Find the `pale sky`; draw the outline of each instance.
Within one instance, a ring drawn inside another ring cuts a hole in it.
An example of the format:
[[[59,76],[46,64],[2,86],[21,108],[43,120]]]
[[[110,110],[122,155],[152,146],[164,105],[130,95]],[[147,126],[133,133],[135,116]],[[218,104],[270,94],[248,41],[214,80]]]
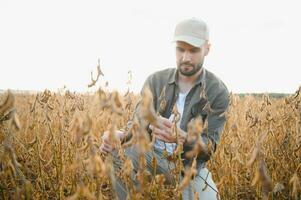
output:
[[[91,70],[96,71],[97,60],[100,59],[101,69],[105,75],[97,85],[102,87],[107,80],[110,88],[125,92],[127,87],[128,71],[132,70],[132,82],[131,89],[136,92],[140,91],[144,81],[149,74],[168,67],[176,67],[174,45],[172,41],[175,26],[179,21],[187,18],[196,17],[206,21],[210,29],[211,50],[205,61],[204,66],[222,79],[231,92],[270,92],[293,93],[301,84],[301,59],[300,55],[301,41],[301,20],[300,4],[298,0],[226,0],[195,1],[155,0],[148,1],[134,0],[117,1],[113,0],[99,1],[53,0],[49,1],[39,0],[0,0],[0,89],[12,89],[43,90],[47,88],[55,91],[64,86],[73,91],[92,91],[97,88],[86,88],[90,81]]]

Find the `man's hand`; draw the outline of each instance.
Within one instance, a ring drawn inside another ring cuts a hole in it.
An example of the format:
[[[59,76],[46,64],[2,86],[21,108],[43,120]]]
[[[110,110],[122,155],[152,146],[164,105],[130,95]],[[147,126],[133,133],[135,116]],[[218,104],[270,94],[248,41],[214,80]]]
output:
[[[148,127],[152,130],[152,134],[154,134],[157,138],[163,140],[161,141],[170,142],[174,142],[172,136],[172,123],[169,119],[159,116],[161,117],[158,117],[155,125],[152,125],[152,124]]]
[[[112,144],[112,140],[110,140],[109,136],[109,131],[105,131],[101,138],[102,138],[102,143],[99,149],[101,153],[105,153],[106,154],[112,152],[115,148],[114,144]],[[118,130],[114,132],[114,136],[115,136],[117,140],[121,141],[125,136],[124,132],[123,132],[119,130]]]
[[[152,130],[152,134],[153,134],[159,139],[165,142],[172,143],[176,143],[177,141],[176,135],[173,130],[173,124],[169,119],[159,116],[161,117],[158,117],[156,125],[150,125],[150,127],[148,127]],[[184,143],[186,139],[187,135],[187,133],[179,128],[177,128],[179,143]]]

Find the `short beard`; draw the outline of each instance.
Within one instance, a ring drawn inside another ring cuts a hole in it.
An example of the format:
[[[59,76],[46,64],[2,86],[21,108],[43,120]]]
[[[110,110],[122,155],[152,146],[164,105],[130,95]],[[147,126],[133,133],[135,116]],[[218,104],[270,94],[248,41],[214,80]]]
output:
[[[181,63],[180,64],[178,67],[179,72],[183,75],[189,77],[190,77],[194,75],[201,70],[203,66],[203,62],[199,63],[198,65],[194,66],[189,64]],[[189,65],[193,67],[193,69],[192,70],[187,72],[182,70],[181,67],[181,65]]]

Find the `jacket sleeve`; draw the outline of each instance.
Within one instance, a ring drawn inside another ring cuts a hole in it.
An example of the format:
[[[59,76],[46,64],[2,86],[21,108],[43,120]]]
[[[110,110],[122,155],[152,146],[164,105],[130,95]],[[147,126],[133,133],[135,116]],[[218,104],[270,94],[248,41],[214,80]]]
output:
[[[227,90],[225,88],[225,90],[219,93],[214,100],[211,105],[212,112],[208,114],[208,119],[207,117],[208,123],[208,135],[209,139],[211,139],[214,145],[214,146],[219,143],[222,132],[223,131],[226,120],[225,112],[227,111],[229,104],[229,94]],[[207,133],[205,133],[206,138],[207,137]]]

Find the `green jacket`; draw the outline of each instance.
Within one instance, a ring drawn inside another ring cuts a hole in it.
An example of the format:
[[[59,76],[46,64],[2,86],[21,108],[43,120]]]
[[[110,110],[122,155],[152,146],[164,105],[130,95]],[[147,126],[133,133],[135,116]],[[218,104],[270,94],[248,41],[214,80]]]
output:
[[[203,120],[208,119],[208,134],[204,132],[200,133],[204,142],[207,143],[209,138],[213,144],[214,150],[215,152],[216,146],[219,142],[226,119],[223,113],[227,110],[229,103],[229,93],[224,83],[216,76],[211,72],[203,68],[201,74],[196,81],[195,84],[186,96],[185,104],[180,126],[181,130],[187,131],[187,126],[190,120],[199,116],[201,116]],[[177,76],[178,72],[176,68],[170,68],[156,72],[148,77],[143,87],[149,87],[153,95],[153,103],[155,111],[161,113],[159,114],[167,119],[171,115],[173,106],[176,102],[179,92]],[[184,143],[183,148],[184,165],[191,163],[191,160],[185,157],[185,153],[191,150],[194,144]],[[199,167],[204,166],[206,161],[210,160],[210,155],[200,154],[197,159],[197,166]],[[208,101],[213,112],[208,112],[204,107]],[[166,104],[165,109],[160,109],[160,104],[165,98]],[[206,93],[207,99],[201,93],[202,89]],[[165,95],[162,95],[162,92],[165,90]]]

